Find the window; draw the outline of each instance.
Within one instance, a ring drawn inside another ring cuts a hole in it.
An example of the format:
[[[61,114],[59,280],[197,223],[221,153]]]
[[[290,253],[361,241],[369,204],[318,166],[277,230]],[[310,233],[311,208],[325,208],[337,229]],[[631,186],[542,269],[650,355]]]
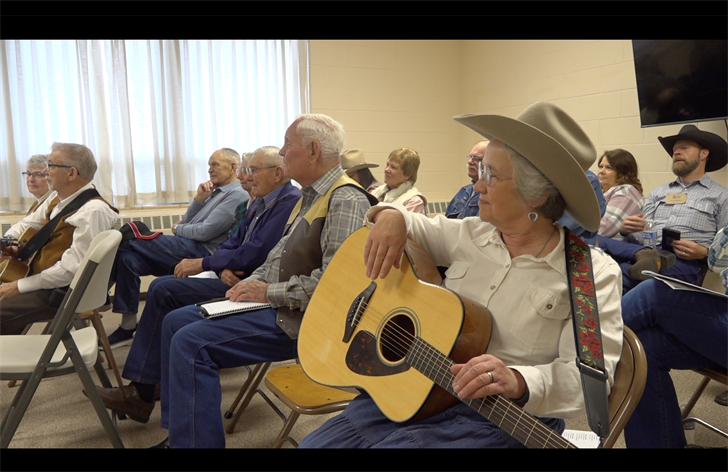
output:
[[[48,154],[54,141],[82,143],[94,151],[99,168],[93,181],[102,195],[119,208],[133,205],[189,202],[200,182],[207,180],[207,159],[217,148],[230,147],[242,154],[265,145],[281,146],[285,130],[298,114],[308,112],[307,46],[305,41],[84,40],[80,41],[1,41],[0,46],[0,109],[10,111],[0,115],[0,166],[5,170],[0,177],[0,210],[25,210],[32,200],[21,174],[29,157],[35,154]]]

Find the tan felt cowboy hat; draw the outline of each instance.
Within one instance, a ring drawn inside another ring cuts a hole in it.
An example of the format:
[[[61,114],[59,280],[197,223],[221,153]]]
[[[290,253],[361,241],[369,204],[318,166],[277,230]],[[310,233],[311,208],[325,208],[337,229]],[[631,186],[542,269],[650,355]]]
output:
[[[658,137],[659,141],[670,156],[673,157],[673,145],[679,140],[687,140],[692,141],[709,150],[705,171],[712,172],[720,169],[725,166],[728,161],[728,143],[718,135],[713,133],[701,130],[694,125],[686,125],[681,128],[680,132],[676,135],[665,137]]]
[[[352,172],[364,168],[370,168],[379,167],[378,164],[367,163],[364,156],[364,152],[360,149],[352,149],[348,150],[341,151],[340,157],[341,165],[344,170],[348,172]]]
[[[595,192],[585,172],[596,160],[596,149],[586,134],[576,122],[560,108],[548,102],[537,102],[527,108],[514,119],[498,115],[477,115],[467,114],[454,117],[454,119],[489,139],[496,139],[507,144],[527,159],[554,184],[566,202],[566,210],[573,219],[584,228],[591,231],[597,231],[600,225],[601,213]]]

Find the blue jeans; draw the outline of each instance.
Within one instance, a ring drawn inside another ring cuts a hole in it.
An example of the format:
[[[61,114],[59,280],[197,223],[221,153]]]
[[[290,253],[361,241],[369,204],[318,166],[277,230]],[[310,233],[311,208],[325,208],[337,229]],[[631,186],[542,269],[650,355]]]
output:
[[[144,309],[128,355],[124,366],[123,377],[136,382],[153,385],[161,384],[161,361],[160,354],[162,321],[168,313],[176,309],[224,296],[230,286],[218,279],[176,278],[172,276],[164,276],[154,279],[149,288]]]
[[[624,324],[632,328],[644,345],[648,363],[647,382],[642,398],[625,429],[625,441],[628,448],[683,448],[686,444],[677,396],[669,373],[670,369],[725,368],[728,361],[728,306],[726,299],[701,293],[674,290],[658,280],[651,279],[643,282],[622,298]]]
[[[111,273],[110,281],[116,285],[112,312],[129,315],[138,313],[140,295],[140,276],[147,275],[161,276],[174,274],[174,266],[184,258],[200,258],[208,256],[209,252],[202,243],[187,238],[165,235],[161,235],[151,240],[135,239],[124,241],[120,244]]]
[[[296,356],[296,342],[276,325],[276,310],[270,308],[210,319],[203,318],[198,307],[188,306],[169,313],[163,321],[161,354],[162,376],[161,404],[162,408],[162,427],[169,429],[169,445],[173,448],[225,448],[225,438],[220,408],[222,396],[218,369],[291,359]]]
[[[599,247],[609,254],[619,265],[622,270],[623,276],[623,294],[625,294],[639,284],[640,281],[633,279],[629,276],[629,270],[635,261],[635,256],[637,252],[645,247],[639,244],[617,240],[598,235],[597,240]],[[677,257],[674,265],[670,268],[665,270],[661,270],[662,274],[682,280],[700,286],[707,271],[707,261],[687,260]]]
[[[411,424],[392,422],[384,416],[374,402],[366,393],[362,393],[352,401],[342,413],[328,420],[318,429],[306,436],[300,444],[300,448],[525,448],[522,444],[464,403],[460,403],[417,423]],[[566,426],[564,420],[550,418],[541,420],[560,435]]]

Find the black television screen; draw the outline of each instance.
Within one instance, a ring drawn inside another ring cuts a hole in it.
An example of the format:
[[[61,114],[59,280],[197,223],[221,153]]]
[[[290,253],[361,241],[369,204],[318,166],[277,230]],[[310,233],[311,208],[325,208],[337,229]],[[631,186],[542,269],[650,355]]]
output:
[[[643,127],[728,118],[728,40],[632,40],[641,123]]]

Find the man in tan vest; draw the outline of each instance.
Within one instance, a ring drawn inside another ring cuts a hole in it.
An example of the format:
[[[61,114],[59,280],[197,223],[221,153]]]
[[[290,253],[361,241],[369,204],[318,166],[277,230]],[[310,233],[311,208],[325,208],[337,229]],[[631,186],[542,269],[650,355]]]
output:
[[[161,389],[162,427],[169,430],[169,440],[159,446],[178,448],[212,448],[226,446],[220,408],[221,389],[218,369],[289,359],[296,357],[296,338],[302,317],[321,276],[336,251],[349,234],[362,226],[364,216],[371,204],[367,192],[344,173],[338,159],[345,140],[344,126],[325,115],[311,114],[299,116],[287,130],[282,149],[284,175],[301,183],[303,196],[291,213],[280,241],[270,252],[264,264],[226,293],[234,301],[244,300],[270,303],[270,307],[212,319],[203,318],[198,307],[192,305],[169,312],[162,321],[161,360]],[[123,408],[124,404],[118,403],[114,407]]]
[[[81,207],[63,216],[43,246],[29,259],[27,275],[17,280],[0,283],[0,334],[20,334],[26,325],[53,318],[57,309],[52,296],[59,295],[55,289],[67,287],[72,280],[93,238],[99,233],[112,228],[118,218],[118,211],[96,194],[85,202]],[[47,164],[47,181],[52,192],[36,211],[25,217],[9,229],[5,236],[17,238],[37,232],[73,202],[77,198],[89,198],[85,192],[95,188],[91,183],[97,168],[94,156],[90,149],[80,144],[54,143]],[[18,247],[10,246],[3,250],[3,259],[10,259],[18,254]]]

